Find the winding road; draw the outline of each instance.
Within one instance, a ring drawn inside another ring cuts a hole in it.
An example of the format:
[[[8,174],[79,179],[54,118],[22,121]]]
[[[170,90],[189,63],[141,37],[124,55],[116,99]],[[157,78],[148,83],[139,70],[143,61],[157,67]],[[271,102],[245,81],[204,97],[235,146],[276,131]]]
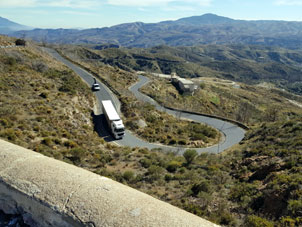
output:
[[[129,90],[133,92],[137,99],[154,104],[157,110],[164,111],[175,116],[180,116],[183,118],[189,119],[197,122],[204,123],[217,129],[224,135],[224,139],[219,144],[205,148],[196,148],[195,150],[199,153],[204,152],[215,153],[219,153],[240,142],[244,138],[245,130],[232,123],[214,118],[193,114],[185,113],[164,108],[151,98],[139,92],[139,88],[150,82],[148,78],[143,76],[139,76],[139,82],[129,88]],[[161,149],[167,151],[172,151],[181,154],[187,149],[185,148],[168,146],[150,143],[139,138],[134,135],[127,129],[125,136],[122,140],[117,140],[114,142],[122,146],[137,147],[145,147],[149,149]],[[90,86],[94,83],[94,76],[83,69],[67,60],[58,54],[55,50],[47,48],[42,48],[47,52],[53,56],[54,58],[63,63],[76,73]],[[119,111],[120,102],[112,92],[108,88],[98,81],[101,87],[100,91],[94,92],[100,105],[102,100],[112,100]],[[103,115],[93,116],[96,131],[108,141],[113,141],[107,128]]]

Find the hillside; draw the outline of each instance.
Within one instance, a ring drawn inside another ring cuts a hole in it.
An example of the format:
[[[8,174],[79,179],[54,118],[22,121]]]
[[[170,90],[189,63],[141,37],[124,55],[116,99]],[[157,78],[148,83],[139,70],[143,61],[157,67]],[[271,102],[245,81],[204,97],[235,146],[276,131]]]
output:
[[[116,67],[112,68],[111,66],[107,65],[100,61],[89,61],[83,54],[85,53],[94,58],[93,53],[88,52],[84,49],[79,49],[76,47],[56,47],[62,54],[78,64],[93,72],[95,76],[101,80],[105,80],[110,86],[120,94],[121,110],[124,116],[124,122],[127,128],[131,130],[137,136],[149,142],[183,147],[183,146],[193,148],[207,147],[216,144],[220,138],[220,133],[216,130],[203,124],[180,119],[172,116],[164,112],[156,110],[152,105],[137,100],[128,88],[136,81],[137,77],[136,73],[127,72]]]
[[[302,22],[272,21],[251,21],[235,20],[211,14],[184,18],[174,21],[165,21],[158,23],[145,23],[139,22],[123,24],[110,27],[87,29],[82,30],[66,29],[37,29],[30,31],[13,33],[14,36],[26,35],[27,37],[40,42],[45,41],[50,43],[71,44],[99,44],[110,43],[127,47],[151,47],[159,45],[180,46],[189,46],[205,44],[242,44],[286,47],[287,48],[298,49],[302,47],[301,34]]]
[[[230,192],[229,197],[232,201],[236,201],[240,207],[234,207],[234,210],[240,210],[248,214],[256,214],[262,217],[269,217],[273,220],[278,220],[280,226],[299,226],[302,224],[301,220],[302,204],[301,190],[302,178],[302,145],[301,141],[302,135],[301,114],[298,118],[288,121],[281,121],[274,123],[266,123],[248,133],[240,148],[236,149],[242,151],[239,159],[231,163],[232,168],[231,175],[237,179],[238,185],[232,188]]]
[[[94,100],[89,88],[67,68],[63,65],[55,61],[46,54],[37,46],[28,43],[27,47],[18,47],[4,48],[0,49],[0,69],[1,73],[0,80],[0,94],[1,98],[0,119],[0,136],[17,144],[44,154],[54,156],[60,159],[69,159],[63,157],[63,153],[68,151],[69,149],[79,147],[95,146],[100,143],[100,139],[93,135],[93,126],[91,120],[91,112],[94,104]],[[2,36],[0,40],[4,43],[14,42],[14,39],[8,39]],[[84,140],[84,136],[90,135],[91,141]]]
[[[118,147],[111,143],[107,143],[94,132],[91,115],[94,108],[94,99],[88,87],[63,65],[51,58],[38,47],[29,42],[27,47],[10,48],[0,49],[0,137],[41,153],[76,165],[131,186],[162,200],[172,204],[222,225],[233,226],[280,226],[301,225],[301,168],[301,115],[296,114],[289,120],[282,118],[275,122],[263,123],[249,131],[244,141],[226,153],[218,155],[204,154],[197,156],[192,149],[183,156],[140,148]],[[126,88],[136,80],[135,75],[114,67],[84,59],[80,62],[101,74],[110,84],[115,86],[123,96],[127,96]],[[144,107],[131,98],[123,97],[126,107],[148,110],[152,114],[156,113],[149,106]],[[0,36],[0,45],[13,43],[15,39]],[[69,51],[67,56],[79,57],[75,52]]]
[[[302,114],[302,97],[293,95],[287,92],[271,87],[271,88],[266,84],[261,84],[260,86],[248,85],[241,83],[235,83],[229,80],[225,80],[214,78],[204,77],[192,79],[197,86],[198,84],[198,88],[194,93],[194,95],[181,95],[178,91],[167,79],[162,79],[152,76],[152,82],[146,86],[142,88],[142,93],[143,92],[165,106],[196,112],[215,115],[228,118],[242,122],[248,125],[256,124],[260,122],[271,121],[275,121],[278,119],[290,118],[297,115]]]
[[[269,82],[280,88],[286,89],[293,92],[302,94],[302,51],[297,51],[274,47],[249,46],[237,45],[226,46],[216,45],[204,45],[206,46],[182,47],[176,47],[160,46],[146,49],[138,48],[109,48],[101,50],[94,50],[89,48],[77,47],[70,48],[69,52],[73,51],[73,55],[77,55],[76,58],[83,59],[94,63],[100,62],[121,68],[128,71],[142,71],[169,74],[175,72],[182,77],[216,77],[251,84],[258,84],[262,82]]]

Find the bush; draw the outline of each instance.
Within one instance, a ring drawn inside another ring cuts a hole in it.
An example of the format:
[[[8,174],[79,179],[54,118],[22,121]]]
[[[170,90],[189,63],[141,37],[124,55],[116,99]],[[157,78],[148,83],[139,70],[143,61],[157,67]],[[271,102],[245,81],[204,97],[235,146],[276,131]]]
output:
[[[194,183],[196,184],[192,185],[191,190],[194,196],[197,196],[200,192],[204,192],[208,193],[211,192],[211,187],[209,181],[205,180],[204,180],[199,183]]]
[[[48,137],[47,137],[43,139],[42,142],[44,144],[48,146],[51,146],[53,143],[52,139]]]
[[[253,215],[249,216],[248,216],[245,222],[245,226],[254,227],[274,227],[274,223],[271,222],[267,220],[257,216]]]
[[[8,128],[12,126],[13,125],[12,122],[6,119],[0,119],[0,126],[1,124],[4,128]]]
[[[149,168],[150,167],[152,163],[150,159],[149,159],[143,158],[145,159],[142,159],[139,161],[141,165],[145,168]]]
[[[203,89],[204,89],[206,85],[204,84],[206,83],[202,82],[200,84],[200,88]]]
[[[288,209],[294,217],[296,217],[300,215],[301,215],[302,211],[302,200],[291,200],[288,202],[289,206],[288,204]]]
[[[165,181],[168,182],[172,180],[173,179],[172,175],[168,174],[166,174],[165,177]]]
[[[188,165],[192,163],[195,158],[198,154],[196,150],[192,149],[188,149],[184,152],[183,157],[185,158]]]
[[[128,182],[132,181],[134,178],[134,172],[129,170],[127,172],[126,170],[123,174],[123,178]]]
[[[4,62],[5,62],[5,64],[12,66],[16,65],[16,61],[17,62],[15,58],[11,57],[7,57],[9,58],[6,58]]]
[[[161,175],[163,172],[163,168],[160,167],[155,165],[152,165],[148,168],[148,172],[149,178],[152,182],[153,181],[160,179]]]
[[[171,172],[175,172],[180,166],[181,168],[181,163],[173,160],[172,161],[168,163],[168,165],[166,169],[167,169],[167,171]]]
[[[67,148],[72,148],[77,147],[77,145],[74,141],[68,140],[64,142],[64,146],[69,147]]]
[[[0,134],[0,136],[6,138],[11,141],[15,141],[17,138],[17,137],[14,130],[12,129],[7,129],[3,130]]]

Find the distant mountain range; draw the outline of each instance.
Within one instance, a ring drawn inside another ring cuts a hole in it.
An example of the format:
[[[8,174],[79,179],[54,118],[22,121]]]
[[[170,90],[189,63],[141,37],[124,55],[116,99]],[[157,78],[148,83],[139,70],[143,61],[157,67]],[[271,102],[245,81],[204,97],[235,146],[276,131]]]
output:
[[[54,43],[73,44],[113,44],[128,47],[151,47],[159,45],[180,46],[188,46],[204,44],[245,44],[273,46],[279,46],[289,48],[302,48],[302,22],[274,21],[252,21],[236,20],[211,14],[205,14],[203,15],[184,18],[174,21],[165,21],[157,23],[145,23],[139,22],[122,24],[110,27],[87,29],[82,30],[72,29],[36,29],[28,31],[19,31],[10,34],[16,36],[26,35],[26,37],[39,41]]]
[[[6,34],[4,35],[11,34],[13,32],[23,30],[28,30],[33,29],[33,28],[23,25],[13,22],[5,18],[0,17],[0,34]]]

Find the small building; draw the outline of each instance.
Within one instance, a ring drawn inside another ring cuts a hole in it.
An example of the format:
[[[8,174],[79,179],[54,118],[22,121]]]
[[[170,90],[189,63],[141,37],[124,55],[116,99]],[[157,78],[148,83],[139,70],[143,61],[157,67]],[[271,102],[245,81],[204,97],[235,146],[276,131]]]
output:
[[[183,78],[178,77],[176,74],[172,74],[171,76],[171,80],[172,84],[176,87],[181,94],[191,94],[199,87],[190,80]]]

